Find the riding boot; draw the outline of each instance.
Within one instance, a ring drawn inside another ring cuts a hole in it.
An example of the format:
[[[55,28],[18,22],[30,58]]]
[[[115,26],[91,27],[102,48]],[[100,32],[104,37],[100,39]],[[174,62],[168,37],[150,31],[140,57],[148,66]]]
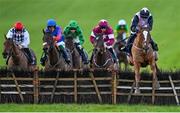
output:
[[[26,53],[28,55],[29,61],[30,64],[35,65],[35,60],[34,62],[33,57],[29,49],[30,48],[23,48],[23,49]]]
[[[158,47],[157,43],[154,42],[152,38],[151,38],[150,42],[152,46],[154,53],[155,59],[157,62],[158,58]]]
[[[82,60],[84,64],[88,64],[89,63],[88,58],[88,54],[84,51],[83,47],[80,52],[80,54],[82,58]]]
[[[89,63],[88,59],[88,55],[84,50],[79,43],[75,43],[76,47],[76,48],[78,51],[78,52],[82,58],[82,60],[84,64],[88,64]]]
[[[157,42],[156,44],[152,38],[151,38],[150,42],[154,51],[158,51],[158,47]]]
[[[64,58],[67,64],[70,64],[71,60],[70,61],[70,57],[66,49],[64,48],[60,48],[60,51],[58,52],[62,52]]]
[[[114,63],[118,63],[118,59],[115,52],[114,52],[113,48],[112,48],[107,49],[111,52],[113,59]]]
[[[125,50],[129,56],[131,53],[131,51],[132,45],[137,35],[135,34],[131,34],[129,38],[125,47],[126,49]]]
[[[127,41],[126,45],[124,46],[126,47],[120,50],[125,51],[129,56],[131,52],[132,43],[133,43],[135,38],[136,38],[137,35],[135,34],[131,34]]]
[[[45,66],[45,62],[47,59],[47,49],[43,48],[43,53],[40,60],[40,64],[43,66]]]

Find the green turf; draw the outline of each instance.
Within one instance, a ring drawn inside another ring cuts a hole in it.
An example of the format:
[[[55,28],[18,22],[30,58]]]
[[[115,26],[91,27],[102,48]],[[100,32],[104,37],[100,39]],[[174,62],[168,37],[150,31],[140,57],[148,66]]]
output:
[[[180,27],[180,6],[179,8],[180,0],[0,0],[0,46],[0,53],[2,53],[3,43],[4,39],[3,36],[9,29],[15,21],[20,20],[24,23],[26,27],[29,31],[31,38],[31,43],[30,47],[34,50],[37,55],[38,61],[38,65],[41,54],[42,50],[41,51],[42,45],[42,29],[45,27],[47,19],[52,18],[56,19],[58,24],[64,27],[72,18],[78,21],[83,30],[85,38],[85,42],[84,47],[89,51],[93,48],[89,42],[89,36],[94,25],[95,26],[100,19],[107,19],[114,28],[117,23],[119,19],[123,18],[127,20],[129,27],[131,19],[135,13],[143,7],[146,6],[151,10],[154,17],[154,25],[153,29],[152,34],[155,40],[159,45],[159,59],[158,63],[161,68],[166,69],[170,69],[168,68],[174,69],[180,67],[180,63],[178,59],[180,54],[179,48],[178,47],[180,43],[180,31],[179,33]],[[1,66],[5,65],[3,58],[0,55],[0,64]]]
[[[135,13],[143,7],[146,6],[151,10],[154,17],[154,25],[153,29],[152,34],[155,40],[159,45],[159,59],[158,64],[161,68],[166,69],[176,69],[180,67],[179,57],[180,53],[179,45],[180,43],[180,20],[180,0],[0,0],[0,54],[2,53],[4,40],[3,35],[6,34],[15,21],[20,20],[24,23],[30,34],[31,38],[31,43],[30,47],[34,50],[37,56],[38,60],[38,65],[41,54],[42,42],[42,29],[45,27],[47,19],[52,18],[56,19],[58,24],[65,27],[71,19],[77,20],[82,28],[85,38],[85,42],[84,46],[87,51],[89,51],[93,48],[89,42],[89,36],[93,27],[97,24],[100,19],[107,19],[114,29],[119,19],[124,18],[130,27],[131,19]],[[180,111],[180,108],[176,106],[160,106],[138,105],[104,105],[88,104],[84,105],[68,104],[35,105],[13,104],[0,104],[0,111],[103,111],[156,111],[164,111],[162,112]],[[0,55],[0,66],[4,66],[5,62]]]
[[[138,112],[136,111],[141,112],[180,112],[180,107],[176,106],[161,106],[143,105],[115,105],[101,104],[103,105],[95,104],[46,104],[38,105],[20,104],[0,104],[0,112],[25,112],[23,111],[30,112],[41,112],[39,111],[45,112],[49,111],[50,112],[96,112],[94,111],[99,112]]]

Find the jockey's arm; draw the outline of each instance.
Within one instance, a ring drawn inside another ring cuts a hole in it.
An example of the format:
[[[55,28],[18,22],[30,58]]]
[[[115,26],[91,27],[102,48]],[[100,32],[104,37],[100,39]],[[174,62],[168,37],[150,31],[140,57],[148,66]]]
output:
[[[68,26],[64,28],[63,34],[65,38],[68,36],[68,32],[70,31]]]
[[[78,25],[77,29],[77,33],[80,43],[80,45],[84,45],[83,44],[85,40],[84,39],[83,33],[80,27]]]
[[[12,39],[13,35],[12,29],[10,29],[6,35],[6,36],[8,39]]]
[[[24,34],[24,40],[20,45],[24,48],[28,48],[28,46],[30,43],[30,37],[28,31],[25,31]]]
[[[79,37],[80,45],[83,45],[84,41],[84,38],[82,34],[83,33],[79,34],[78,39]]]
[[[148,20],[149,25],[150,29],[151,32],[153,25],[153,17],[151,15]]]
[[[52,37],[54,38],[53,39],[56,41],[57,41],[61,40],[62,34],[61,30],[60,29],[57,31],[57,35]]]
[[[95,38],[96,37],[93,31],[92,32],[90,37],[90,41],[93,45],[94,44]]]
[[[132,21],[131,27],[130,28],[132,32],[136,32],[137,28],[137,27],[139,20],[137,15],[135,15]]]
[[[56,36],[53,36],[53,38],[56,42],[57,41],[61,39],[60,35]]]
[[[105,42],[106,42],[108,46],[112,46],[113,45],[115,40],[114,39],[114,34],[109,34],[107,38],[106,40],[105,38]]]

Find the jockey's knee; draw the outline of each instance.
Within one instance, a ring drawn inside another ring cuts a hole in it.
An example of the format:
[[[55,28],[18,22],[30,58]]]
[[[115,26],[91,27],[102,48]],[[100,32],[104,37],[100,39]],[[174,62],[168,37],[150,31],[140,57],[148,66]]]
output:
[[[57,47],[58,45],[59,49],[64,49],[65,48],[65,44],[62,40],[61,42],[57,42]]]
[[[75,45],[77,49],[78,50],[82,50],[83,49],[81,45],[79,44],[81,43],[75,43]]]
[[[58,46],[60,50],[64,50],[66,48],[62,45],[60,45]]]
[[[151,43],[152,47],[154,51],[158,51],[159,49],[157,44],[155,43]]]

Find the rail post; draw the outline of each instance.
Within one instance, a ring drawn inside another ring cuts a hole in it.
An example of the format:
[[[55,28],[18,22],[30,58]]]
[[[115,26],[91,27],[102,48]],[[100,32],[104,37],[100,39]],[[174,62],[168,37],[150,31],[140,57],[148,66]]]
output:
[[[117,94],[116,96],[117,90],[116,87],[117,89],[116,82],[116,78],[117,74],[116,76],[116,71],[113,70],[112,73],[112,104],[116,104],[116,98]]]
[[[34,104],[37,104],[39,100],[39,82],[38,71],[39,69],[38,68],[36,69],[35,70],[33,74],[34,74],[33,80],[34,92],[33,94],[34,98]]]

